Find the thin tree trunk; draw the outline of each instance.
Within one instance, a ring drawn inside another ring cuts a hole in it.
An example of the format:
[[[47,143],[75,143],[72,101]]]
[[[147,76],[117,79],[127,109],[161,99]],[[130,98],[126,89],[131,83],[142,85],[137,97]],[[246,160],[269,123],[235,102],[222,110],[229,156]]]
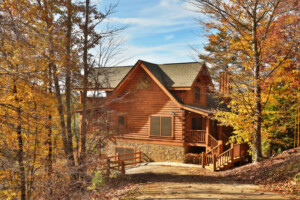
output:
[[[21,182],[20,186],[21,194],[21,200],[26,200],[26,188],[25,173],[25,169],[23,159],[24,154],[23,151],[23,142],[22,133],[21,116],[21,107],[19,107],[17,108],[18,120],[17,132],[18,144],[18,161],[19,165]],[[17,88],[15,84],[14,87],[14,93],[17,94]],[[16,102],[20,101],[19,100],[16,96]]]
[[[254,114],[254,129],[255,131],[253,136],[254,142],[253,152],[254,154],[254,162],[258,162],[261,157],[262,157],[261,140],[261,132],[262,116],[261,118],[262,110],[261,101],[260,70],[259,51],[258,47],[257,32],[257,12],[256,14],[257,8],[257,1],[253,10],[253,25],[252,29],[253,39],[253,47],[254,57],[253,61],[254,67],[253,66],[254,76],[254,93],[255,97]]]
[[[66,156],[70,155],[69,154],[68,148],[68,143],[66,135],[66,131],[64,115],[62,98],[60,90],[60,88],[57,68],[56,65],[51,62],[50,63],[50,68],[54,71],[52,72],[54,83],[55,91],[55,95],[58,102],[58,103],[57,107],[60,119],[60,124],[61,130],[60,130],[63,142],[64,150]],[[50,55],[52,50],[53,52],[52,45],[52,38],[53,37],[49,36],[49,49]]]
[[[66,60],[65,64],[66,68],[66,80],[65,84],[66,92],[66,105],[67,125],[67,130],[68,148],[69,154],[68,156],[70,161],[73,160],[74,162],[73,147],[72,136],[71,119],[72,115],[71,114],[71,41],[72,21],[72,4],[71,0],[68,0],[67,5],[67,31],[66,40],[67,38],[66,45]]]
[[[34,172],[35,166],[35,165],[37,154],[37,145],[39,140],[38,139],[38,124],[37,107],[36,100],[34,100],[34,108],[35,118],[34,116],[35,124],[35,139],[33,155],[33,159],[30,171],[30,174],[29,179],[31,180],[28,180],[29,183],[27,187],[27,199],[31,199],[31,195],[34,188],[33,186],[34,186],[35,177],[34,176],[35,170]]]
[[[48,116],[48,130],[47,141],[48,147],[47,164],[47,173],[48,175],[49,193],[51,197],[53,195],[52,184],[52,175],[53,171],[52,164],[52,116],[50,113]],[[48,73],[49,83],[48,82],[49,89],[48,91],[51,95],[52,93],[52,72],[51,65],[49,65]]]
[[[81,99],[82,109],[81,132],[80,130],[80,156],[79,163],[83,173],[84,172],[86,171],[85,161],[86,159],[86,145],[87,125],[87,94],[88,74],[88,37],[89,11],[90,1],[86,0],[85,13],[84,37],[83,62],[84,66],[83,83],[83,90]]]

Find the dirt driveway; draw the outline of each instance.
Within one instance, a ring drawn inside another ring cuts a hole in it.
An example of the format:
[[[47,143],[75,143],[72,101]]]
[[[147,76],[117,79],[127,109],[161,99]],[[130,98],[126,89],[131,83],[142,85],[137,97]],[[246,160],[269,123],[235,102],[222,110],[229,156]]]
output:
[[[176,164],[167,166],[156,164],[151,164],[147,165],[143,165],[126,170],[126,174],[131,177],[132,181],[139,183],[141,195],[136,198],[139,199],[207,199],[211,200],[238,199],[269,200],[292,199],[299,199],[295,197],[288,197],[281,194],[263,191],[261,187],[255,185],[238,183],[234,182],[227,178],[223,177],[223,173],[219,172],[212,172],[206,169],[203,169],[198,166],[184,166]]]

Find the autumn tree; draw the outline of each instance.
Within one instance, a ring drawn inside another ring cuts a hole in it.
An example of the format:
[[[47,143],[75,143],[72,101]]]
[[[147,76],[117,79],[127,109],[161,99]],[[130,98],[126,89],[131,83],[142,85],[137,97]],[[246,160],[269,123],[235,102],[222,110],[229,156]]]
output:
[[[261,145],[263,116],[269,97],[271,84],[263,88],[263,83],[271,80],[271,77],[276,71],[289,66],[296,62],[293,55],[296,51],[297,45],[299,45],[299,39],[296,33],[300,31],[296,28],[299,15],[299,2],[291,0],[258,0],[246,1],[242,0],[232,1],[206,0],[188,0],[198,11],[207,15],[212,19],[208,22],[204,22],[207,28],[219,32],[209,36],[210,42],[206,49],[211,51],[209,57],[201,56],[226,71],[230,74],[230,93],[226,94],[231,100],[229,106],[232,112],[216,111],[216,118],[225,125],[230,125],[235,128],[235,132],[243,139],[251,143],[255,162],[262,156]],[[214,55],[218,62],[213,61]]]
[[[82,54],[82,72],[83,72],[81,84],[82,88],[81,95],[81,105],[82,109],[80,114],[81,114],[80,144],[80,148],[78,162],[81,169],[81,173],[85,174],[87,165],[87,151],[89,147],[87,145],[88,121],[90,121],[93,116],[93,112],[88,112],[88,109],[92,109],[94,105],[88,105],[87,99],[88,87],[92,73],[94,68],[104,66],[99,66],[99,62],[96,61],[97,57],[106,63],[112,59],[113,55],[116,51],[112,43],[105,43],[109,37],[109,41],[114,42],[114,37],[125,27],[113,27],[109,25],[105,25],[104,20],[108,18],[114,11],[117,5],[116,3],[110,3],[106,8],[104,12],[99,11],[96,5],[92,4],[89,0],[86,0],[82,6],[82,15],[83,20],[79,24],[80,29],[81,31],[82,39],[79,44],[81,48]],[[106,49],[99,52],[100,58],[96,55],[91,54],[90,51],[99,46]],[[99,32],[96,29],[97,27],[101,27]],[[109,53],[105,55],[102,53]],[[93,147],[94,145],[90,145]]]
[[[45,162],[45,157],[54,154],[49,152],[52,147],[49,136],[49,130],[52,126],[52,121],[48,118],[56,113],[53,108],[54,102],[51,94],[48,94],[48,85],[47,60],[44,55],[44,49],[45,43],[40,37],[43,27],[33,23],[38,12],[37,7],[33,6],[32,2],[23,1],[17,4],[13,1],[1,1],[1,9],[0,22],[1,26],[0,63],[1,84],[0,101],[0,128],[1,136],[0,140],[1,152],[1,198],[5,199],[14,198],[18,196],[22,199],[36,198],[37,192],[40,185],[42,185],[45,175],[44,170],[51,165]]]

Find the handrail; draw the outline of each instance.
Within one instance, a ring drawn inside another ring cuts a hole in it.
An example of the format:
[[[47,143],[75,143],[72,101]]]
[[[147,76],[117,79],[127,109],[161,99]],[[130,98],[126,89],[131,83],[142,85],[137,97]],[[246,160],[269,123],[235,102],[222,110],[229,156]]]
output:
[[[235,149],[231,148],[229,149],[218,156],[216,162],[216,167],[218,167],[222,166],[227,163],[228,165],[231,160],[231,164],[233,164],[233,150]]]
[[[208,165],[212,163],[213,163],[213,157],[214,155],[218,155],[219,151],[218,150],[222,144],[218,144],[218,145],[214,147],[210,150],[207,152],[205,158],[206,156],[206,165]]]
[[[117,155],[106,157],[109,158],[113,158],[120,157],[124,157],[134,155],[142,153],[140,152],[134,152],[136,153],[122,154]]]
[[[209,132],[208,134],[216,143],[217,141]]]
[[[222,153],[217,157],[219,157],[223,155],[229,151],[233,149],[234,148],[231,148],[227,150]]]
[[[212,152],[216,149],[218,149],[221,145],[222,144],[218,144],[218,145],[214,147],[205,154],[208,154]]]
[[[218,141],[210,134],[208,132],[208,145],[212,147],[214,147],[218,145]]]

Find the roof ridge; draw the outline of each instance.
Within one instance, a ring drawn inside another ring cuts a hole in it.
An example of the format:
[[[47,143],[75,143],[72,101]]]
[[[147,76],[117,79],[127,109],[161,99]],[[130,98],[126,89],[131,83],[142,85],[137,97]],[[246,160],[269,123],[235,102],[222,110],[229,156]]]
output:
[[[101,67],[98,68],[118,68],[129,67],[133,67],[133,65],[127,65],[125,66],[113,66]]]
[[[180,62],[176,63],[170,63],[158,64],[161,65],[168,65],[181,64],[185,64],[198,63],[203,63],[201,62]]]

